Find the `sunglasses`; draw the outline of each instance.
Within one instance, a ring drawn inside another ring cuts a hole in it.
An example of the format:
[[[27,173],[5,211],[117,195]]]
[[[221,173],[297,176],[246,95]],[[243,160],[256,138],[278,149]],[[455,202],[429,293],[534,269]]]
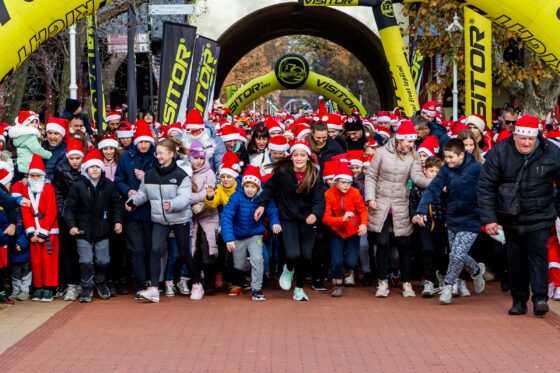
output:
[[[505,122],[504,120],[505,124],[514,125],[516,124],[516,120],[505,120]]]

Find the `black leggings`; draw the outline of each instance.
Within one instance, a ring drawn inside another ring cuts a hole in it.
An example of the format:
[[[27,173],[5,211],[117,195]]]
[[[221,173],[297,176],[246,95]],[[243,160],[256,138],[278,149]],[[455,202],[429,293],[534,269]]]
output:
[[[63,285],[71,284],[76,285],[80,284],[80,273],[79,260],[75,237],[69,234],[69,229],[66,224],[64,219],[59,215],[58,221],[59,225],[59,283]]]
[[[392,224],[392,216],[388,215],[383,225],[381,232],[377,234],[377,251],[376,255],[378,271],[378,280],[387,280],[388,278],[389,257],[391,237],[390,228]],[[399,253],[399,259],[401,270],[401,280],[404,282],[410,282],[411,278],[411,264],[410,241],[410,236],[404,237],[395,237],[395,239]]]
[[[310,225],[303,221],[298,222],[292,221],[281,221],[283,239],[286,255],[286,263],[288,270],[295,270],[295,275],[296,287],[302,288],[305,282],[307,270],[311,261],[315,239],[315,233],[316,229],[315,225]]]

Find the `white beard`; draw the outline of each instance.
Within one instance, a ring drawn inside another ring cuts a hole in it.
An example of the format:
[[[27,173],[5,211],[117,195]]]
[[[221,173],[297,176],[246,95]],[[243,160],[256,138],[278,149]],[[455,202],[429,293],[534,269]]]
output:
[[[43,177],[42,176],[41,180],[32,180],[30,177],[28,180],[29,187],[31,192],[34,193],[41,193],[45,184],[45,178]]]

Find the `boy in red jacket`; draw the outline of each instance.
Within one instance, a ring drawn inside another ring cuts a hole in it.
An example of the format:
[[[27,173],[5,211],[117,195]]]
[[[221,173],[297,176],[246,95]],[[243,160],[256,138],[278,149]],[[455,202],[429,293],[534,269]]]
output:
[[[367,233],[367,224],[368,216],[365,203],[358,189],[351,187],[353,178],[352,172],[346,163],[339,162],[336,167],[335,183],[325,194],[326,208],[323,220],[324,224],[333,230],[334,234],[331,235],[331,270],[335,286],[330,296],[341,297],[343,290],[343,280],[344,276],[343,265],[348,270],[357,269],[360,245],[360,237]]]

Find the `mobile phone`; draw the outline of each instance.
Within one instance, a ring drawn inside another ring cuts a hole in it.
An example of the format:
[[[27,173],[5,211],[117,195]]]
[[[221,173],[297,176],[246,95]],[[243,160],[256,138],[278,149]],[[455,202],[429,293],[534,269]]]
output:
[[[128,199],[126,203],[127,206],[131,208],[135,208],[135,203],[132,199]]]

